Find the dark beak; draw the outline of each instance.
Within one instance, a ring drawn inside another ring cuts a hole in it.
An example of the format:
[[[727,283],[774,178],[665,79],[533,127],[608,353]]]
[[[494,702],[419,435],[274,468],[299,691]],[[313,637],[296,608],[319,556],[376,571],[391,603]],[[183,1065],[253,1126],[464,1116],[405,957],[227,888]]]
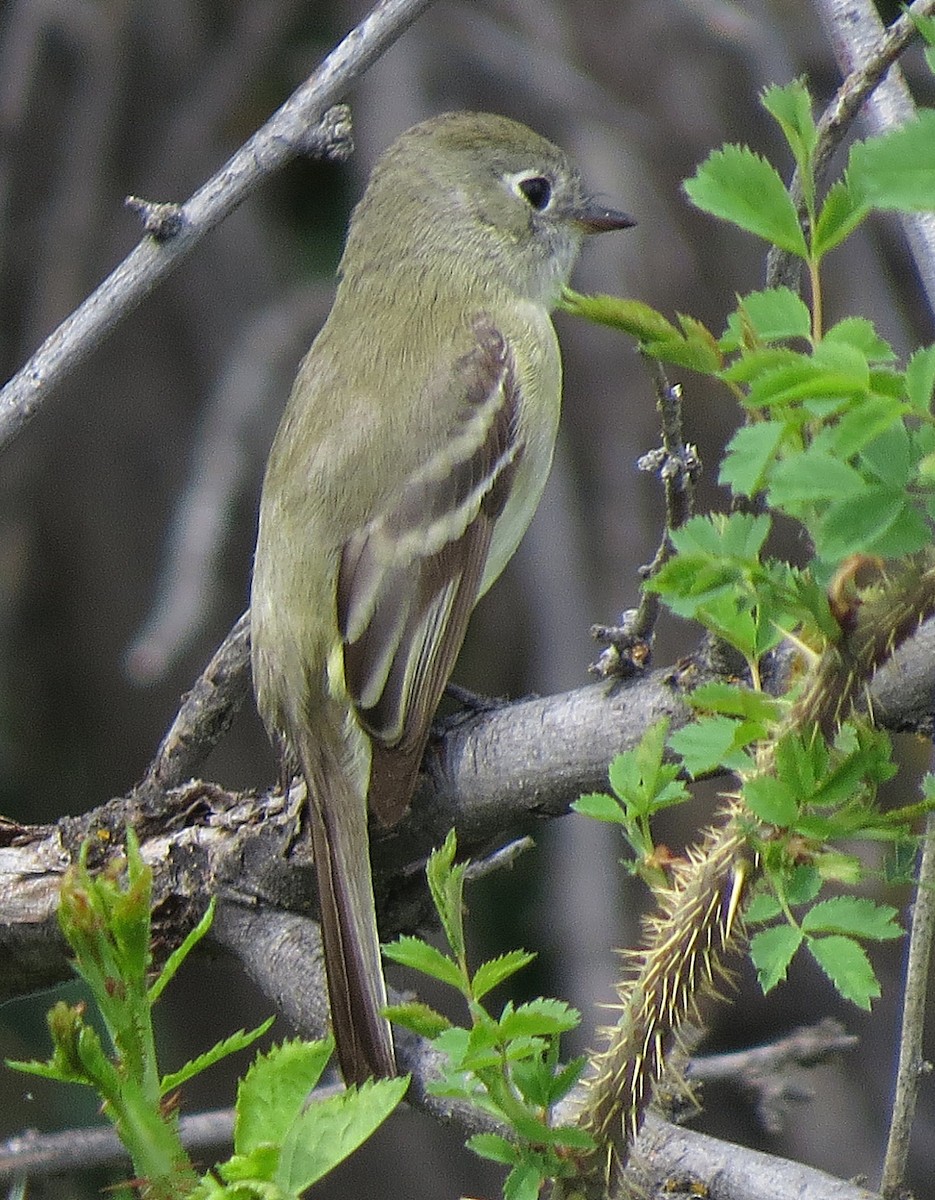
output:
[[[636,225],[636,220],[631,216],[623,212],[607,208],[589,201],[575,211],[572,218],[586,234],[593,234],[630,228]]]

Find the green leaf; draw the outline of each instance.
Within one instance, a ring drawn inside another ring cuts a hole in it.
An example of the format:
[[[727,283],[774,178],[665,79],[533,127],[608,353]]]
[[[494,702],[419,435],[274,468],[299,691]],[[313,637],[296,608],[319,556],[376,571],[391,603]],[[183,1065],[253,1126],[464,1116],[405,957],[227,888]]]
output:
[[[820,872],[813,866],[809,864],[797,864],[786,879],[784,893],[789,904],[796,905],[811,903],[820,892],[822,885],[822,878]]]
[[[756,893],[746,907],[744,914],[744,920],[747,925],[759,924],[769,921],[773,921],[782,911],[782,907],[777,897],[771,892],[761,891]]]
[[[480,1133],[469,1136],[465,1145],[480,1157],[506,1165],[514,1165],[519,1159],[522,1153],[517,1146],[500,1135],[492,1133]]]
[[[421,1037],[433,1039],[452,1026],[449,1019],[423,1002],[410,1001],[401,1004],[385,1006],[383,1012],[390,1021],[414,1032]]]
[[[409,1075],[395,1079],[371,1080],[322,1101],[309,1104],[294,1122],[284,1138],[275,1183],[290,1196],[300,1194],[354,1152],[386,1119],[402,1100],[409,1085]]]
[[[914,467],[914,449],[907,428],[901,421],[894,422],[864,447],[860,457],[860,466],[869,468],[880,482],[892,488],[899,489],[906,487],[912,479]]]
[[[670,746],[682,759],[686,770],[695,778],[707,774],[723,764],[728,765],[737,761],[735,757],[738,747],[738,738],[741,733],[741,722],[725,716],[716,716],[702,719],[691,723],[674,732],[669,739]]]
[[[460,991],[464,989],[464,980],[458,966],[453,960],[433,946],[419,938],[412,936],[401,936],[397,941],[383,946],[384,957],[436,979]]]
[[[700,516],[694,517],[672,532],[673,544],[680,554],[690,554],[694,552],[720,557],[733,557],[746,560],[756,560],[771,529],[770,517],[733,513],[728,516],[716,514],[709,517]]]
[[[918,551],[928,544],[931,535],[927,523],[912,506],[909,497],[903,492],[881,486],[865,486],[862,493],[831,504],[815,531],[816,548],[823,559],[834,562],[856,553],[878,554],[884,557],[895,558]]]
[[[160,1082],[160,1095],[165,1095],[175,1090],[187,1081],[234,1053],[246,1048],[266,1033],[274,1022],[275,1017],[271,1017],[250,1032],[241,1030],[215,1044],[212,1048],[188,1062],[176,1071],[165,1075]]]
[[[717,340],[701,321],[685,314],[679,313],[678,318],[685,336],[684,349],[679,351],[677,360],[680,364],[705,374],[710,374],[720,369],[723,363]],[[652,353],[652,347],[659,343],[652,343],[646,348]]]
[[[935,109],[921,109],[912,121],[888,133],[855,145],[851,148],[848,176],[852,187],[863,203],[882,209],[894,209],[902,211],[930,211],[935,209]]]
[[[504,1200],[538,1200],[544,1180],[542,1173],[536,1166],[529,1164],[519,1164],[512,1169],[504,1182],[503,1189]]]
[[[891,346],[879,337],[872,322],[865,318],[854,316],[843,319],[826,331],[823,340],[824,345],[839,343],[854,347],[867,362],[879,363],[894,361],[896,356]]]
[[[914,409],[921,413],[928,413],[931,409],[932,398],[935,387],[935,344],[915,352],[908,362],[905,373],[905,385],[908,398]]]
[[[835,933],[877,940],[888,940],[901,937],[904,932],[897,922],[897,910],[891,906],[879,905],[869,898],[852,896],[839,896],[815,904],[805,915],[802,921],[802,929],[808,933]]]
[[[798,168],[803,175],[810,175],[810,164],[817,140],[817,132],[812,112],[811,99],[805,85],[798,79],[784,86],[773,85],[766,88],[761,97],[761,104],[779,124],[794,154]]]
[[[508,1004],[496,1025],[497,1035],[502,1040],[555,1035],[576,1028],[580,1021],[580,1012],[564,1002],[556,999],[540,998],[514,1007]]]
[[[569,806],[575,811],[590,818],[608,823],[621,824],[626,824],[626,816],[622,807],[618,800],[606,793],[588,793],[581,796]]]
[[[608,777],[615,794],[623,801],[627,820],[650,815],[661,808],[681,801],[687,797],[686,787],[678,779],[679,767],[664,761],[666,740],[669,727],[668,718],[662,718],[645,731],[637,746],[614,757],[608,769]]]
[[[333,1051],[333,1039],[319,1041],[289,1040],[258,1056],[238,1085],[234,1139],[234,1149],[239,1154],[248,1155],[263,1145],[280,1143],[303,1108],[312,1090],[316,1087]]]
[[[849,236],[868,215],[869,207],[854,193],[846,177],[834,183],[827,193],[820,211],[813,236],[813,253],[819,260]]]
[[[841,996],[869,1012],[872,1001],[881,994],[880,987],[867,954],[859,944],[848,936],[831,935],[826,937],[808,939],[808,948],[814,958]]]
[[[788,428],[785,422],[766,420],[746,425],[737,430],[729,441],[719,472],[718,482],[731,488],[735,494],[753,497],[765,487],[767,473],[775,460]]]
[[[271,1196],[278,1200],[281,1194],[271,1186],[274,1179],[279,1158],[279,1146],[264,1145],[245,1155],[235,1154],[217,1166],[216,1171],[229,1187],[219,1187],[210,1176],[204,1176],[191,1195],[191,1200],[267,1200]],[[213,1182],[214,1186],[208,1189]]]
[[[877,395],[870,395],[850,404],[846,411],[842,412],[834,425],[823,430],[815,439],[815,445],[819,444],[841,459],[848,459],[873,442],[879,435],[896,426],[904,427],[901,420],[907,410],[905,403],[900,399]]]
[[[807,249],[795,208],[777,171],[764,159],[746,147],[728,145],[713,152],[684,186],[687,193],[696,206],[718,217],[731,221],[746,231],[761,237],[802,258],[807,258]]]
[[[682,336],[673,324],[660,313],[641,301],[606,295],[583,295],[566,288],[559,307],[571,314],[583,317],[591,322],[611,327],[626,332],[642,343],[668,340],[683,341]]]
[[[450,830],[442,846],[432,852],[427,863],[426,876],[432,898],[450,948],[457,959],[463,959],[465,951],[463,924],[463,887],[466,864],[455,865],[457,846],[455,831]]]
[[[770,723],[779,720],[782,708],[775,698],[761,691],[757,691],[744,685],[732,684],[722,681],[715,681],[701,685],[686,697],[693,708]]]
[[[536,956],[526,951],[517,949],[506,953],[496,958],[486,961],[479,966],[472,979],[472,991],[475,1000],[479,1000],[491,990],[533,961]]]
[[[216,899],[212,897],[204,914],[197,924],[188,934],[183,941],[170,955],[156,980],[149,989],[148,998],[151,1005],[156,1003],[162,993],[191,951],[210,929],[216,908]]]
[[[793,926],[782,924],[755,933],[750,941],[750,957],[755,966],[762,991],[765,995],[786,978],[789,966],[803,939],[803,935]]]
[[[866,490],[866,485],[860,474],[851,466],[827,453],[810,450],[776,463],[770,481],[770,495],[773,503],[784,506],[859,496]]]
[[[809,339],[811,332],[811,315],[807,306],[797,294],[787,287],[781,287],[751,292],[740,299],[737,311],[729,316],[727,331],[720,341],[720,348],[725,351],[737,350],[752,344],[765,344],[792,339]]]
[[[783,828],[792,826],[798,814],[798,805],[795,794],[783,781],[771,776],[761,776],[748,779],[743,788],[744,800],[749,807],[763,822]]]

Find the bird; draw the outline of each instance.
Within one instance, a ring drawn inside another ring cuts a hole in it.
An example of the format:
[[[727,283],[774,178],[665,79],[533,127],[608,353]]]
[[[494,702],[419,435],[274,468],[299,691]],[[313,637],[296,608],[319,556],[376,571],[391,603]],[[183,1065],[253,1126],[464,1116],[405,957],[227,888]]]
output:
[[[585,235],[627,228],[634,219],[591,199],[563,150],[524,125],[497,114],[452,111],[422,122],[404,132],[379,158],[350,220],[332,310],[301,364],[269,455],[260,501],[251,593],[252,668],[257,707],[282,763],[304,776],[332,1024],[340,1069],[347,1085],[397,1072],[376,921],[369,850],[368,815],[385,829],[397,824],[409,806],[435,710],[457,658],[472,609],[508,563],[533,515],[549,472],[560,412],[563,365],[550,313],[561,297]]]

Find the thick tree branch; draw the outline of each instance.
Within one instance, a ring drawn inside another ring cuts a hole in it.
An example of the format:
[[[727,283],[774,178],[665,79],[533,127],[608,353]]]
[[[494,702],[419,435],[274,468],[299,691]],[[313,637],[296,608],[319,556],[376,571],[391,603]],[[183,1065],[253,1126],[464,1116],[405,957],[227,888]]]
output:
[[[0,392],[0,450],[7,445],[30,420],[53,389],[98,346],[107,334],[191,251],[195,244],[273,173],[299,154],[343,154],[349,149],[349,129],[346,109],[328,115],[325,110],[344,94],[352,81],[371,65],[431,4],[433,0],[380,0],[368,15],[328,56],[321,65],[272,116],[176,213],[171,236],[158,238],[148,234],[94,292],[47,338],[38,350]]]

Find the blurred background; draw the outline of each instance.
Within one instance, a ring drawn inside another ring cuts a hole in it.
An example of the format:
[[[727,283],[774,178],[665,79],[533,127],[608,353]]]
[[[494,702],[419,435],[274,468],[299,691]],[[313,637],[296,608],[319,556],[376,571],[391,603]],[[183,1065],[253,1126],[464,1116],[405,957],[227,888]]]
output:
[[[526,122],[568,149],[593,192],[638,217],[636,230],[590,241],[574,280],[578,288],[633,295],[668,314],[689,312],[720,333],[735,296],[764,282],[762,246],[690,209],[679,183],[720,142],[745,141],[789,171],[776,131],[756,102],[764,85],[805,74],[821,106],[840,80],[817,14],[806,0],[474,0],[439,0],[350,94],[357,152],[345,166],[296,162],[238,210],[70,378],[4,456],[0,472],[0,811],[23,821],[46,822],[125,792],[143,772],[181,696],[247,602],[256,505],[266,453],[298,361],[327,312],[346,218],[376,156],[402,129],[431,114],[458,107],[496,110]],[[0,7],[0,370],[6,379],[140,238],[137,220],[122,205],[128,192],[156,201],[183,200],[225,161],[368,8],[361,0],[163,0],[159,5],[122,0],[6,0]],[[661,513],[658,484],[634,465],[658,440],[651,383],[630,342],[559,315],[567,378],[563,432],[545,502],[514,564],[478,611],[455,679],[492,696],[548,693],[581,685],[598,650],[587,631],[636,603],[639,565],[653,558]],[[872,1016],[842,1009],[823,980],[802,969],[764,1003],[741,970],[742,998],[713,1018],[710,1046],[745,1046],[831,1013],[862,1037],[860,1052],[808,1075],[816,1098],[791,1110],[783,1135],[764,1133],[745,1099],[711,1090],[704,1128],[848,1176],[879,1171],[893,1070],[901,945],[876,959],[887,983]],[[616,864],[623,849],[613,833],[574,816],[556,824],[508,877],[488,882],[471,897],[478,954],[523,944],[541,955],[524,988],[567,998],[584,1010],[586,1045],[617,968],[611,948],[636,942],[642,896]],[[901,355],[933,334],[896,226],[877,222],[833,256],[827,281],[828,323],[850,312],[871,317]],[[393,1193],[413,1197],[493,1194],[498,1178],[422,1116],[405,1114],[319,1195],[366,1194],[372,1170]],[[233,964],[202,958],[184,972],[161,1013],[168,1068],[268,1011]],[[0,1070],[0,1138],[28,1127],[54,1130],[99,1119],[87,1098]],[[229,787],[266,786],[275,768],[253,710],[244,713],[207,765],[208,776]],[[711,465],[738,418],[728,397],[684,378],[686,435]],[[0,1010],[0,1056],[45,1056],[44,996]],[[923,1083],[913,1180],[919,1199],[935,1196],[935,1088]],[[232,1103],[234,1068],[218,1069],[186,1092],[185,1111]],[[92,1197],[113,1178],[99,1174],[31,1184],[30,1196]],[[692,646],[692,632],[668,622],[660,631],[655,661],[661,666]],[[687,827],[666,829],[661,839],[680,846],[702,822],[712,797],[700,798]],[[700,488],[699,506],[724,505],[711,467]]]

